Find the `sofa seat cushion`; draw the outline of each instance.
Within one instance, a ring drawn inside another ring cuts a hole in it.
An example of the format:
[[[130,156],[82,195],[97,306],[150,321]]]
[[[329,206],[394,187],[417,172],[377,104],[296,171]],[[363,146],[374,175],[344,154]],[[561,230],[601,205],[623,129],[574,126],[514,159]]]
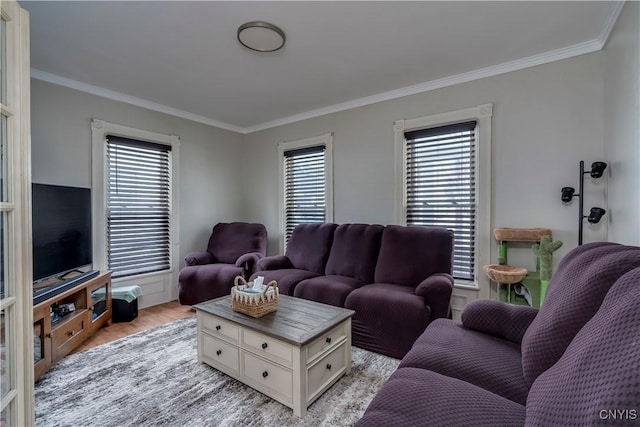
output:
[[[333,242],[330,252],[325,271],[325,275],[335,275],[352,277],[366,283],[370,283],[374,281],[374,271],[379,253],[381,240],[384,227],[380,225],[354,224],[342,224],[335,229]]]
[[[344,306],[356,312],[352,319],[353,345],[396,358],[402,358],[431,321],[431,310],[425,303],[424,298],[415,294],[413,288],[401,285],[386,283],[376,283],[363,286],[355,290],[348,295]]]
[[[297,269],[282,269],[278,270],[264,270],[253,274],[250,279],[251,280],[258,276],[264,276],[264,283],[266,284],[273,280],[277,281],[279,293],[286,295],[293,296],[294,290],[300,281],[319,276],[318,274],[307,270]]]
[[[321,276],[301,281],[295,288],[294,296],[339,307],[343,307],[347,296],[354,290],[364,285],[366,283],[351,277],[335,275],[329,275],[327,276]]]
[[[453,239],[453,231],[439,227],[405,226],[388,225],[383,230],[380,250],[374,274],[374,282],[381,283],[395,283],[415,288],[426,278],[436,273],[451,273],[452,269]]]
[[[390,427],[401,426],[405,427],[416,426],[506,426],[525,425],[525,407],[467,382],[422,369],[406,367],[394,372],[369,405],[364,415],[354,426],[359,427]]]
[[[243,275],[243,268],[230,264],[219,263],[213,264],[190,266],[184,267],[179,274],[179,300],[182,305],[191,305],[230,294],[236,275]]]
[[[334,231],[338,224],[331,223],[309,223],[297,225],[287,243],[285,254],[289,259],[294,268],[310,271],[319,274],[324,274],[327,261],[332,244]]]
[[[427,328],[401,362],[400,367],[414,367],[426,369],[448,376],[461,379],[520,404],[525,405],[528,388],[523,376],[521,364],[521,355],[518,344],[466,328],[456,321],[445,319],[436,319]]]

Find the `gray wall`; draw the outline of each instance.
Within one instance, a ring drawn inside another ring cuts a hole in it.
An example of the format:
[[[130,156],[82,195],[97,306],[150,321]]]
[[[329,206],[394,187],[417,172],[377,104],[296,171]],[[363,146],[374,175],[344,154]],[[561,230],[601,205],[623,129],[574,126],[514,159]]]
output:
[[[607,220],[597,225],[585,224],[584,242],[608,240],[640,244],[640,202],[637,187],[640,176],[638,82],[638,3],[627,3],[604,51],[294,123],[242,136],[238,134],[38,81],[32,80],[33,181],[89,187],[91,180],[91,146],[90,119],[97,118],[113,123],[180,136],[181,140],[180,188],[181,258],[187,251],[203,249],[211,226],[219,221],[245,220],[265,223],[270,236],[269,253],[278,253],[278,142],[306,138],[330,132],[334,133],[334,222],[394,223],[394,179],[393,121],[412,118],[493,103],[492,200],[480,201],[492,205],[491,227],[548,227],[564,245],[556,254],[556,262],[577,244],[577,201],[565,206],[560,201],[560,187],[578,185],[578,162],[609,161],[611,174],[599,180],[585,179],[585,210],[598,205],[608,209]],[[527,244],[510,252],[510,263],[532,267],[533,257]],[[496,248],[494,244],[491,259],[496,260]]]
[[[240,214],[241,196],[238,164],[241,157],[241,135],[209,126],[118,102],[32,79],[32,182],[91,187],[91,119],[96,118],[112,123],[180,137],[179,189],[180,193],[180,260],[188,251],[204,249],[212,227],[216,222],[237,220]]]
[[[640,245],[640,65],[639,47],[640,43],[640,2],[627,2],[624,7],[604,51],[604,60],[605,66],[604,75],[605,153],[610,165],[609,190],[609,240],[627,244]]]
[[[393,124],[396,119],[412,118],[493,103],[493,186],[493,201],[483,199],[480,203],[492,203],[492,227],[546,227],[553,230],[554,238],[564,242],[555,260],[577,245],[577,202],[565,207],[560,200],[560,189],[564,186],[578,187],[578,164],[581,159],[589,163],[603,158],[603,114],[602,53],[598,52],[510,73],[303,121],[247,135],[244,140],[246,163],[245,167],[243,209],[248,220],[264,222],[270,235],[270,253],[277,251],[279,235],[278,214],[278,142],[306,138],[330,132],[334,132],[334,221],[338,223],[355,222],[390,224],[394,222],[394,175]],[[603,205],[606,180],[585,184],[585,206]],[[606,221],[596,226],[585,225],[585,242],[606,239]],[[510,255],[510,263],[533,267],[534,259],[528,244],[516,260]],[[492,250],[492,260],[496,258],[496,246]]]

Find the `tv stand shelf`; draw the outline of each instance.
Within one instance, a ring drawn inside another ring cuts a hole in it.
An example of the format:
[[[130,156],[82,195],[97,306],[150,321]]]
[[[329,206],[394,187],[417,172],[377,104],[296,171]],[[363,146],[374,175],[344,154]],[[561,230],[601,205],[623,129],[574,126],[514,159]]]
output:
[[[111,289],[111,272],[100,272],[97,276],[67,289],[34,305],[34,376],[36,380],[53,365],[72,351],[93,334],[101,327],[111,323],[112,310]]]

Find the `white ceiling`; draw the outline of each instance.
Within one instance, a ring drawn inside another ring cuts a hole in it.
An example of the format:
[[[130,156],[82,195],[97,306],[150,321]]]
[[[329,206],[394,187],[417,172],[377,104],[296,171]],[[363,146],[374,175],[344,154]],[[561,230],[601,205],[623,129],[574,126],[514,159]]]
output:
[[[33,77],[245,133],[305,118],[522,68],[601,49],[622,7],[620,2],[385,2],[381,1],[339,2],[178,2],[156,1],[134,2],[43,2],[19,1],[31,13],[31,44]],[[288,38],[283,50],[272,53],[258,53],[242,47],[236,39],[236,29],[246,21],[264,20],[280,26]]]

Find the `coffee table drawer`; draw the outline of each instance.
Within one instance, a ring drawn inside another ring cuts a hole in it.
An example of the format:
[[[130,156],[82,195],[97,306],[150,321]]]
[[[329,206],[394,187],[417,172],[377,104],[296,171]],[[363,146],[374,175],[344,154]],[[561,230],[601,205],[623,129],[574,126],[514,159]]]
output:
[[[322,335],[307,346],[307,362],[311,362],[325,350],[334,346],[346,337],[348,331],[346,330],[347,326],[346,322],[343,322],[342,324]]]
[[[209,314],[198,312],[199,318],[201,320],[202,330],[214,336],[216,336],[232,343],[237,343],[239,335],[239,327],[230,322]]]
[[[343,374],[346,368],[346,343],[343,343],[321,359],[308,370],[307,385],[307,402],[309,403],[319,396],[323,391]]]
[[[291,345],[282,342],[274,338],[262,334],[247,330],[242,330],[242,338],[243,348],[247,348],[252,352],[268,359],[282,364],[291,368],[293,361],[293,349]]]
[[[238,348],[224,341],[203,333],[202,336],[202,344],[203,358],[211,365],[215,368],[218,364],[225,368],[229,369],[237,374],[239,371],[239,352]]]
[[[284,403],[293,404],[293,375],[291,371],[255,356],[245,351],[242,351],[242,361],[244,376],[250,381],[252,386],[258,390]]]

